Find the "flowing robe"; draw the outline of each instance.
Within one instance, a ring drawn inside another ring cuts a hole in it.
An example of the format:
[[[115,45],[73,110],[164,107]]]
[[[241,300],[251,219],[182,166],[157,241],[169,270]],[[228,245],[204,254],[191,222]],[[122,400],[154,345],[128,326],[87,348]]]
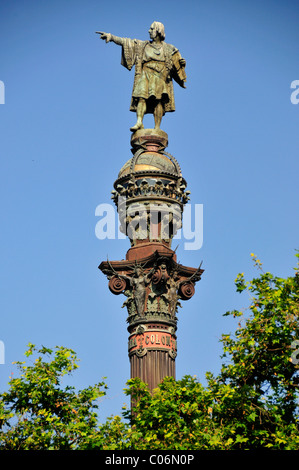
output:
[[[161,42],[161,49],[156,49],[150,41],[144,41],[126,38],[122,38],[122,53],[121,64],[130,71],[135,64],[135,72],[130,111],[136,111],[139,98],[144,98],[147,104],[146,113],[153,113],[157,99],[162,102],[164,113],[175,111],[175,106],[173,86],[173,78],[180,86],[185,87],[186,76],[184,68],[180,62],[181,56],[178,50],[174,46]]]

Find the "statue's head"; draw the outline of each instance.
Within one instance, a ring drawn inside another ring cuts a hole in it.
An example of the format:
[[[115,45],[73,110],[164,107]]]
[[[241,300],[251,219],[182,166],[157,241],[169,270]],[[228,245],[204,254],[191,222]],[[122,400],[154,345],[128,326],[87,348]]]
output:
[[[162,23],[155,21],[151,24],[149,31],[150,37],[152,39],[154,39],[158,33],[159,36],[162,41],[165,39],[165,31],[164,26]]]
[[[143,274],[143,270],[141,266],[140,265],[136,265],[134,271],[135,271],[135,275],[138,277],[142,275]]]

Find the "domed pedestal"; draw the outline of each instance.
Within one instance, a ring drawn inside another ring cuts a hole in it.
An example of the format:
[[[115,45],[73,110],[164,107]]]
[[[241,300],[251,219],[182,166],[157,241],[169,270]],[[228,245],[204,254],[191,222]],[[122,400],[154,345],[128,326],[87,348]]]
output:
[[[131,137],[131,141],[133,157],[123,165],[114,184],[113,199],[118,209],[120,224],[120,231],[129,237],[132,248],[127,255],[128,260],[146,256],[154,252],[156,247],[150,245],[160,243],[162,249],[167,251],[171,250],[171,240],[181,226],[182,222],[182,214],[184,205],[189,199],[186,183],[182,176],[180,167],[176,159],[164,150],[168,143],[168,136],[164,131],[153,129],[143,129],[135,132]]]

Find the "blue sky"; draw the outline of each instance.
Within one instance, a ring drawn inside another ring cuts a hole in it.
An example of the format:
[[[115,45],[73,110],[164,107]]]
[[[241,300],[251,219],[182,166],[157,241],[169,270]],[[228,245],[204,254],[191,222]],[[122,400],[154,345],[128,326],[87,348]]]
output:
[[[178,159],[191,192],[191,204],[204,204],[204,244],[199,251],[185,251],[181,242],[177,251],[180,263],[195,267],[203,260],[204,275],[196,289],[196,295],[179,311],[177,378],[189,373],[204,381],[205,371],[217,372],[221,365],[220,334],[235,330],[235,323],[223,315],[227,310],[246,307],[250,298],[235,293],[234,280],[239,271],[249,278],[255,274],[250,256],[253,251],[262,261],[265,269],[281,276],[291,275],[298,243],[298,146],[299,105],[291,104],[291,81],[298,80],[299,4],[292,0],[250,1],[218,0],[133,2],[92,0],[10,1],[0,2],[0,79],[5,85],[5,104],[0,104],[1,252],[0,340],[5,344],[5,364],[0,365],[0,389],[5,390],[10,373],[15,370],[12,361],[22,360],[28,342],[53,347],[60,345],[73,348],[81,359],[80,368],[70,381],[79,389],[108,377],[109,395],[101,402],[100,419],[120,413],[122,404],[128,401],[122,391],[129,376],[127,349],[126,311],[120,308],[124,300],[109,293],[106,277],[96,268],[103,259],[123,259],[129,247],[128,240],[98,240],[95,235],[95,209],[100,203],[110,203],[110,192],[120,168],[130,157],[130,126],[135,123],[135,115],[128,112],[134,75],[120,65],[120,48],[114,44],[106,44],[93,32],[101,30],[132,38],[147,39],[149,26],[155,20],[165,23],[166,42],[176,45],[186,60],[187,90],[175,85],[176,112],[163,117],[162,128],[169,136],[168,151]],[[152,128],[152,117],[146,116],[145,125]]]

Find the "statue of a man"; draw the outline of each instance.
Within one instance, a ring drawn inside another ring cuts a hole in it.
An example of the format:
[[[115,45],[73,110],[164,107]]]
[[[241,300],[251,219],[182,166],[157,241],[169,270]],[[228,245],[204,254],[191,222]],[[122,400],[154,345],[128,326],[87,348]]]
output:
[[[185,88],[186,75],[185,71],[186,61],[181,56],[178,50],[174,46],[164,42],[165,37],[164,26],[162,23],[154,21],[149,29],[150,41],[144,41],[135,39],[123,38],[115,36],[109,33],[97,32],[106,43],[111,41],[122,46],[122,53],[121,64],[130,71],[135,64],[135,75],[130,110],[137,113],[137,122],[131,129],[132,132],[143,128],[143,118],[146,113],[150,113],[154,115],[155,125],[155,129],[159,129],[163,115],[167,112],[175,111],[175,105],[172,78],[182,87]]]

